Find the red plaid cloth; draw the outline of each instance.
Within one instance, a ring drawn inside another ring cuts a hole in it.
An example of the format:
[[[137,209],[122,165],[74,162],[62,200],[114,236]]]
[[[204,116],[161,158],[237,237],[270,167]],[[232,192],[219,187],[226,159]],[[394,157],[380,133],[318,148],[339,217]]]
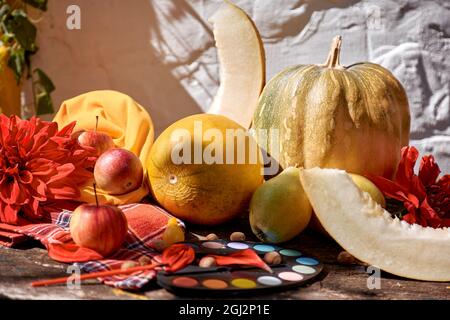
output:
[[[122,248],[112,256],[105,259],[92,250],[81,248],[74,243],[70,235],[69,228],[72,211],[64,210],[51,214],[51,223],[34,224],[25,226],[13,226],[0,223],[0,245],[12,247],[32,238],[40,241],[48,250],[49,256],[55,260],[68,263],[75,261],[74,265],[80,268],[81,272],[96,272],[120,268],[123,262],[131,260],[136,261],[145,256],[159,261],[159,253],[157,249],[160,243],[168,221],[172,216],[161,208],[148,204],[133,204],[120,206],[127,217],[129,228],[127,236]],[[151,270],[130,275],[106,277],[99,280],[108,285],[123,289],[136,290],[141,288],[156,276],[155,270]]]

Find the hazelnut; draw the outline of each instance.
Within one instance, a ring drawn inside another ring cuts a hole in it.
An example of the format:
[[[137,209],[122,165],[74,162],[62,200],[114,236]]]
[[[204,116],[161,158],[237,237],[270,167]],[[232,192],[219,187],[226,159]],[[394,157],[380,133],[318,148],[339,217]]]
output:
[[[358,262],[356,258],[346,251],[341,251],[343,252],[340,252],[337,258],[337,262],[342,265],[348,265],[357,264]]]
[[[208,268],[216,266],[216,263],[215,258],[211,257],[203,257],[199,262],[199,266],[203,268]]]
[[[152,264],[152,259],[146,256],[143,256],[139,258],[138,261],[141,266],[143,266],[147,265]]]
[[[121,266],[121,270],[126,270],[130,268],[132,268],[138,266],[138,263],[134,261],[127,261],[123,262]]]
[[[271,251],[273,252],[269,252],[264,255],[264,260],[267,264],[272,265],[280,264],[282,263],[282,259],[279,253],[275,251]]]
[[[233,232],[230,236],[230,240],[233,241],[245,241],[246,238],[244,233],[240,232]]]
[[[212,241],[217,240],[219,240],[219,238],[216,234],[212,233],[210,235],[209,233],[206,237],[206,240]]]

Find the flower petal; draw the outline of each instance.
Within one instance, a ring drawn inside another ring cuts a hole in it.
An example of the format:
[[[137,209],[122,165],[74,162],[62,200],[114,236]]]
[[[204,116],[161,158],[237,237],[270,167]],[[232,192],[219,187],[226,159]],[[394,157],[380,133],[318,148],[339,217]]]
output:
[[[74,165],[71,163],[67,163],[63,165],[56,168],[56,172],[58,172],[50,178],[47,182],[49,184],[56,182],[54,181],[62,180],[66,178],[72,174],[75,170],[76,169]]]
[[[422,183],[425,187],[427,187],[435,183],[441,171],[440,171],[439,167],[435,161],[434,157],[432,155],[428,155],[423,157],[422,158],[419,171],[419,177]]]
[[[76,125],[76,121],[73,121],[60,130],[60,131],[55,135],[63,137],[71,136],[72,133],[74,128]]]
[[[173,244],[164,250],[162,256],[162,263],[166,265],[165,269],[169,272],[175,272],[179,270],[184,268],[194,261],[195,257],[195,253],[194,249],[190,246],[185,244]]]
[[[399,184],[380,176],[366,175],[366,177],[374,183],[380,190],[387,197],[401,201],[411,201],[408,197],[408,190]]]
[[[88,180],[92,178],[91,170],[95,161],[93,157],[95,150],[89,150],[79,145],[71,136],[75,123],[70,124],[58,131],[58,125],[54,122],[47,122],[35,117],[28,120],[22,120],[16,116],[7,117],[0,114],[0,221],[17,225],[41,221],[45,218],[45,211],[46,203],[54,199],[74,200],[78,198],[80,193],[79,188]]]
[[[414,174],[414,167],[416,162],[419,155],[418,150],[414,147],[407,146],[409,147],[403,147],[401,151],[401,158],[396,175],[395,180],[393,180],[404,188],[409,190],[410,181]]]

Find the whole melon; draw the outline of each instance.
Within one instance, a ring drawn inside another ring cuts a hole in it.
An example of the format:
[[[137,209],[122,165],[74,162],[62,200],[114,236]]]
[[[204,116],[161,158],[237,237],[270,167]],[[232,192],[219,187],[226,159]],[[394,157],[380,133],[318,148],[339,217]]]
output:
[[[266,85],[254,115],[252,130],[261,147],[284,168],[298,166],[306,168],[323,167],[344,169],[350,173],[379,175],[390,178],[394,175],[399,161],[401,148],[409,143],[410,115],[407,97],[401,84],[389,71],[379,65],[367,62],[354,64],[347,67],[341,66],[339,62],[341,43],[341,36],[334,38],[327,62],[321,65],[301,65],[288,68],[277,75]]]
[[[263,181],[263,160],[259,149],[256,143],[247,131],[237,123],[221,115],[205,114],[200,114],[187,117],[172,124],[159,136],[152,147],[147,165],[150,186],[154,197],[160,205],[177,217],[189,223],[205,225],[216,225],[227,221],[247,211],[252,194]]]

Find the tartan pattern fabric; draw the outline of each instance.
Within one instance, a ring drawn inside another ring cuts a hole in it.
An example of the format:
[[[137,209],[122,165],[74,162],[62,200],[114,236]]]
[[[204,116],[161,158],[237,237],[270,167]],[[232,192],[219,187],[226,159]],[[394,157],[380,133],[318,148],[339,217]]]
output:
[[[120,207],[127,217],[129,228],[125,241],[121,249],[111,256],[106,259],[102,259],[83,262],[75,262],[73,265],[78,268],[83,273],[87,273],[117,269],[120,269],[124,261],[139,261],[140,258],[145,256],[159,262],[160,260],[160,254],[157,249],[165,229],[166,223],[172,216],[162,209],[156,206],[147,204],[133,204]],[[70,235],[69,228],[72,211],[68,210],[62,210],[51,214],[51,223],[34,224],[25,226],[18,227],[0,224],[0,231],[18,235],[26,236],[40,241],[51,252],[51,245],[73,243]],[[99,278],[100,281],[107,285],[122,289],[131,290],[139,290],[157,276],[155,270],[150,270],[129,275]],[[144,218],[159,221],[155,224],[145,226],[143,230],[138,228],[141,226],[142,213]],[[183,222],[178,222],[184,226]]]

